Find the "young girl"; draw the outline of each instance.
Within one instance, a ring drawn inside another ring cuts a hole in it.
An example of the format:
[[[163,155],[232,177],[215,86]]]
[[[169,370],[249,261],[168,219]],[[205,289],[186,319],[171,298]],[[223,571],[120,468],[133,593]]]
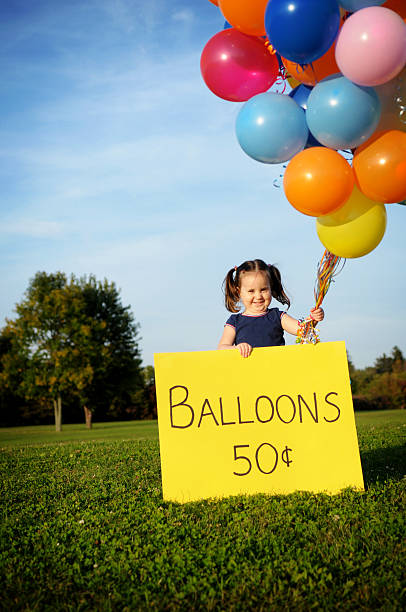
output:
[[[240,309],[237,305],[240,301],[245,309],[242,313],[231,315],[225,325],[218,349],[228,349],[237,348],[243,357],[248,357],[254,347],[277,346],[285,345],[284,331],[296,336],[300,322],[277,308],[268,308],[273,297],[281,303],[290,307],[290,301],[283,288],[279,271],[275,266],[267,264],[261,260],[257,259],[252,261],[247,261],[229,271],[224,281],[225,303],[227,309],[233,313],[238,313]],[[323,320],[324,314],[322,308],[313,308],[310,313],[310,318],[317,322]]]

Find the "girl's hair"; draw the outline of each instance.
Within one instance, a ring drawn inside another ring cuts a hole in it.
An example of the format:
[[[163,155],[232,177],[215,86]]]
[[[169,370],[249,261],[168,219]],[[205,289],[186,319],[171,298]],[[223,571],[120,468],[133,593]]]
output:
[[[225,305],[228,311],[235,313],[240,311],[236,304],[239,302],[239,292],[242,276],[248,272],[265,272],[268,279],[272,295],[277,301],[290,307],[290,301],[284,290],[282,285],[280,272],[275,266],[266,264],[263,260],[256,259],[243,262],[240,266],[233,268],[226,274],[223,285],[225,297]]]

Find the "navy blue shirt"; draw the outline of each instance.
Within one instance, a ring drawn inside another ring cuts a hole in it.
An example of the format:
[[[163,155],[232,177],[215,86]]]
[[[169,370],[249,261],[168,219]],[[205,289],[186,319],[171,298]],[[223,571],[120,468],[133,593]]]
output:
[[[235,345],[244,342],[248,343],[252,347],[281,346],[285,345],[284,332],[281,323],[281,318],[285,313],[277,308],[271,308],[266,311],[266,313],[259,315],[232,314],[225,324],[235,328],[236,334],[235,341]]]

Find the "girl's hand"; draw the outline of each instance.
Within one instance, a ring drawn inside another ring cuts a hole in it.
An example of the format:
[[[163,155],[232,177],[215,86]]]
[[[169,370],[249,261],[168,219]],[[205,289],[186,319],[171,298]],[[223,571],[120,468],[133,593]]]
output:
[[[247,343],[241,343],[236,346],[236,347],[239,351],[242,357],[247,357],[251,354],[252,350],[252,347]]]
[[[323,320],[324,318],[324,312],[322,308],[320,307],[318,308],[313,308],[310,313],[310,317],[314,320],[318,322]]]

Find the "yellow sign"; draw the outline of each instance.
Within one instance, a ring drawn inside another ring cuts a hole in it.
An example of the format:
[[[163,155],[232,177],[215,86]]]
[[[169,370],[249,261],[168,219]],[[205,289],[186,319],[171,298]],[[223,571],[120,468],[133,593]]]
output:
[[[256,493],[283,494],[302,490],[316,492],[336,493],[347,487],[363,489],[363,479],[358,446],[345,346],[344,342],[330,342],[313,345],[255,348],[249,358],[242,358],[237,350],[223,350],[185,353],[162,353],[155,356],[159,432],[164,499],[185,502],[207,498]]]

